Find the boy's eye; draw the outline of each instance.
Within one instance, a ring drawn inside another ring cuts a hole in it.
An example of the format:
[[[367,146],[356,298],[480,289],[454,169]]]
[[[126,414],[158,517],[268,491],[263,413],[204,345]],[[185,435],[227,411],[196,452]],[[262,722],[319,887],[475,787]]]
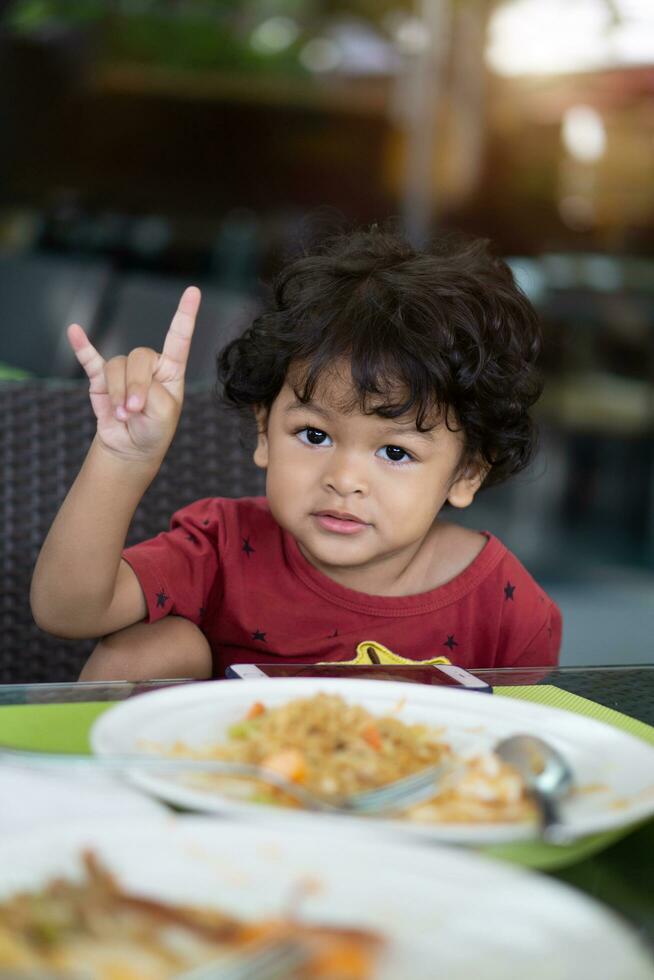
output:
[[[297,434],[301,441],[306,444],[317,445],[324,445],[327,439],[331,442],[330,437],[322,430],[311,427],[307,427],[297,432]]]
[[[378,452],[384,456],[382,457],[394,463],[406,461],[409,461],[413,458],[405,450],[398,446],[388,445],[381,448]]]

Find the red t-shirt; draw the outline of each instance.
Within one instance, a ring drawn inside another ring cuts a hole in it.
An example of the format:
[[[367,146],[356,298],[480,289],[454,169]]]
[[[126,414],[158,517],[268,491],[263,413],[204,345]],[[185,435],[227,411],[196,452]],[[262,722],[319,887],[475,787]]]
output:
[[[352,660],[361,641],[376,641],[403,657],[419,660],[442,656],[465,668],[556,665],[561,638],[561,612],[511,552],[492,534],[478,556],[454,579],[428,592],[401,597],[373,596],[334,583],[305,559],[293,537],[272,518],[265,498],[206,498],[180,510],[173,516],[170,530],[124,551],[123,555],[138,577],[147,603],[149,623],[174,613],[199,625],[212,647],[215,676],[221,676],[231,663],[289,661],[312,662]]]

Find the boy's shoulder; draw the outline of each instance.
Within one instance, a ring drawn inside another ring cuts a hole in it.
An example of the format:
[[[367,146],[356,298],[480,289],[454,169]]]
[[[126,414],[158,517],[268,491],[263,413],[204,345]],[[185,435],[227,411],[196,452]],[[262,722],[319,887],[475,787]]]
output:
[[[501,638],[500,647],[506,651],[517,650],[521,656],[533,646],[538,657],[551,655],[551,663],[556,662],[561,640],[562,619],[560,611],[556,603],[536,580],[517,556],[496,537],[488,532],[484,532],[488,542],[480,557],[486,553],[489,558],[487,574],[482,577],[476,597],[478,610],[488,623],[495,623]],[[510,655],[505,665],[513,662]],[[549,659],[535,662],[550,662]]]
[[[562,620],[560,609],[513,552],[490,532],[469,532],[457,536],[461,545],[473,550],[480,537],[485,543],[458,580],[466,599],[467,612],[484,636],[495,637],[495,647],[503,653],[496,662],[495,666],[509,666],[518,662],[540,664],[557,662],[561,642]],[[460,532],[469,530],[461,527]]]
[[[458,575],[462,579],[467,579],[470,585],[476,584],[479,589],[495,589],[500,581],[508,601],[512,600],[517,588],[533,597],[534,601],[552,603],[550,598],[515,554],[498,538],[490,532],[473,530],[450,522],[444,523],[442,531],[441,548],[450,558],[453,574],[448,576],[450,580]]]
[[[493,535],[489,533],[489,540],[494,542],[499,546],[500,558],[495,570],[495,576],[502,581],[503,590],[506,600],[510,601],[515,595],[517,588],[520,587],[521,591],[526,592],[538,603],[553,604],[553,601],[514,552]]]

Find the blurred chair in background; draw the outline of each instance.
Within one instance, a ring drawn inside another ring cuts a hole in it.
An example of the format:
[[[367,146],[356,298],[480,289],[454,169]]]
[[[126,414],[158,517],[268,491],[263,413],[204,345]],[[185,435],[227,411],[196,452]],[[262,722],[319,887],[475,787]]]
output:
[[[0,629],[0,683],[74,681],[94,645],[94,640],[62,640],[40,631],[32,619],[28,594],[34,562],[55,515],[77,474],[95,432],[95,421],[89,403],[87,382],[36,381],[0,383],[0,466],[4,475],[0,486]],[[128,535],[128,545],[150,537],[168,528],[173,512],[201,497],[258,495],[263,492],[263,474],[252,461],[253,434],[237,412],[218,405],[213,386],[192,385],[188,387],[177,433],[160,470],[137,509]]]
[[[105,261],[49,255],[19,253],[0,255],[0,361],[38,376],[68,378],[78,376],[77,365],[69,355],[65,327],[69,322],[82,323],[92,339],[97,334],[102,304],[112,276],[111,264]]]
[[[136,346],[159,348],[183,290],[195,277],[169,277],[137,272],[118,275],[108,261],[84,260],[65,255],[20,254],[0,255],[0,362],[38,377],[67,379],[80,377],[79,367],[67,343],[65,328],[72,322],[79,322],[105,358],[127,353]],[[260,305],[252,296],[200,283],[203,299],[187,373],[189,380],[213,381],[216,352],[252,321]]]
[[[102,322],[97,333],[97,345],[105,359],[127,353],[137,345],[159,350],[169,323],[185,287],[191,284],[198,284],[202,291],[202,300],[187,369],[187,378],[192,381],[213,381],[215,377],[215,358],[218,351],[248,325],[259,309],[259,303],[252,297],[206,285],[201,281],[195,283],[191,277],[163,277],[137,272],[124,274],[116,282],[107,298]]]

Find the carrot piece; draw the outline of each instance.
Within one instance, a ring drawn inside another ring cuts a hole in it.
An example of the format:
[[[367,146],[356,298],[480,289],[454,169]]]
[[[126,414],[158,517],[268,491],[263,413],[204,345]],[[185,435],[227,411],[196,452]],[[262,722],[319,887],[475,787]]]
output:
[[[288,749],[275,753],[263,760],[262,765],[265,768],[273,771],[290,781],[301,782],[306,774],[306,766],[304,756],[298,749]]]
[[[376,751],[380,751],[382,747],[382,741],[380,732],[374,723],[370,723],[362,729],[361,734],[364,740]]]
[[[319,952],[311,964],[312,974],[317,980],[321,977],[327,978],[341,975],[349,980],[363,980],[371,976],[374,965],[370,954],[367,949],[360,948],[362,944],[341,942],[337,940],[331,948]]]
[[[246,715],[246,719],[249,720],[253,719],[265,713],[265,707],[262,702],[257,701],[252,704],[248,711]]]

